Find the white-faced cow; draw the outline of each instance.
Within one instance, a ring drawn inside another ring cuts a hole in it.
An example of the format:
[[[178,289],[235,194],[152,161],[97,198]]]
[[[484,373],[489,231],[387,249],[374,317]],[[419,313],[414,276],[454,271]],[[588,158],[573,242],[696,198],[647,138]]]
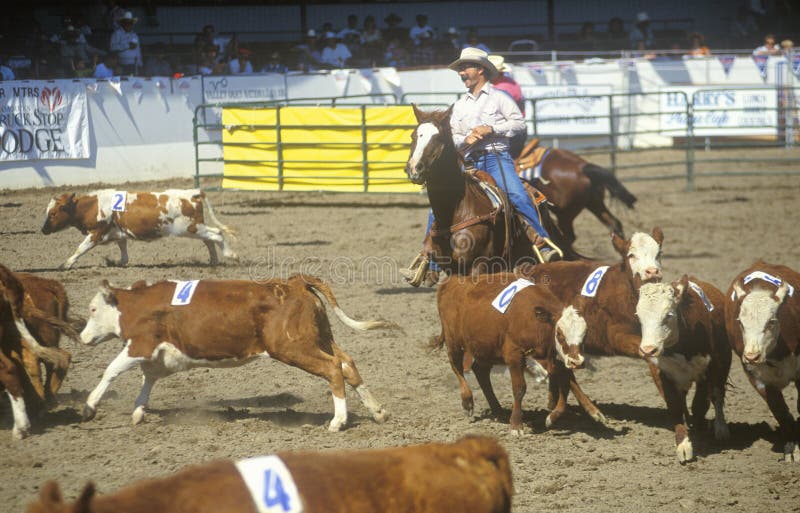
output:
[[[218,460],[188,467],[171,476],[141,481],[116,492],[96,496],[94,484],[88,483],[73,504],[65,503],[58,484],[50,480],[42,486],[38,500],[28,507],[27,513],[214,513],[302,512],[307,513],[510,513],[513,495],[512,477],[507,453],[497,441],[488,437],[470,436],[452,443],[432,443],[410,447],[312,452],[285,452],[235,461]]]
[[[201,239],[208,248],[211,265],[217,265],[218,259],[215,244],[220,246],[225,257],[238,258],[230,246],[229,238],[233,235],[233,231],[218,220],[203,191],[197,190],[169,190],[162,192],[129,192],[106,189],[92,192],[82,196],[66,193],[52,199],[48,205],[42,232],[49,235],[72,225],[87,236],[61,267],[70,269],[79,257],[96,246],[116,241],[122,255],[117,265],[126,265],[128,261],[127,239],[150,241],[167,236],[187,237]]]
[[[800,273],[785,266],[758,261],[734,279],[725,298],[726,325],[732,348],[741,360],[745,372],[751,383],[766,402],[779,424],[785,462],[800,462],[800,425],[790,411],[781,391],[792,382],[800,394],[800,290]],[[800,413],[800,397],[796,408]]]
[[[641,286],[636,311],[642,330],[640,353],[657,363],[670,419],[675,431],[676,453],[680,464],[694,459],[694,450],[684,416],[687,392],[694,382],[696,387],[692,408],[692,424],[694,429],[704,428],[706,413],[712,401],[715,410],[714,435],[717,440],[724,440],[730,437],[724,414],[725,389],[731,362],[731,352],[724,324],[724,301],[722,293],[709,283],[685,275],[675,283],[649,283]]]
[[[260,358],[271,358],[299,368],[328,381],[333,395],[335,414],[329,426],[330,431],[338,431],[346,422],[345,381],[354,388],[377,422],[383,421],[387,414],[364,384],[353,360],[334,340],[324,306],[318,294],[325,297],[340,320],[352,328],[362,330],[395,326],[385,321],[354,321],[341,310],[329,286],[314,276],[296,275],[286,280],[252,281],[215,281],[209,280],[182,282],[166,281],[153,284],[137,283],[130,289],[111,288],[106,282],[90,303],[90,316],[81,336],[84,343],[92,344],[115,337],[122,339],[125,347],[107,368],[101,381],[89,396],[83,412],[85,420],[93,417],[98,403],[112,381],[121,373],[139,365],[144,373],[144,380],[132,417],[134,425],[142,420],[152,388],[158,378],[196,367],[230,367],[239,366]]]

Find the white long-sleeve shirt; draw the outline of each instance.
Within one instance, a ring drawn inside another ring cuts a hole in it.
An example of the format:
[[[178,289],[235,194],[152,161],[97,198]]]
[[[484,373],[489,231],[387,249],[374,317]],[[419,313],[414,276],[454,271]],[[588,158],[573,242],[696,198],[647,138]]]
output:
[[[128,32],[121,28],[112,33],[109,47],[109,51],[118,53],[119,57],[119,63],[123,65],[131,65],[135,64],[141,66],[142,64],[142,58],[140,41],[136,33],[132,31]],[[136,43],[136,48],[130,49],[130,42]]]
[[[468,92],[458,100],[454,104],[450,122],[454,143],[459,150],[463,150],[466,145],[464,141],[475,126],[486,125],[492,128],[494,133],[486,136],[474,144],[470,151],[477,151],[493,149],[500,152],[508,150],[508,142],[510,138],[526,131],[526,125],[522,114],[513,99],[507,94],[494,88],[491,84],[487,82],[476,96]]]

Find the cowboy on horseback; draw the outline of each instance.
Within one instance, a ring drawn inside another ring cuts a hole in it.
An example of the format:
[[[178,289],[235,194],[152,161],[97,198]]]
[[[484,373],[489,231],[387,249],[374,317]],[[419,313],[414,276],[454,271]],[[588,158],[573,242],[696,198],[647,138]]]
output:
[[[526,130],[523,116],[516,104],[508,95],[495,89],[489,82],[499,72],[488,58],[488,54],[480,49],[469,47],[462,49],[460,58],[449,65],[450,69],[457,71],[468,92],[453,104],[450,122],[454,145],[463,156],[466,166],[486,171],[505,192],[516,210],[526,222],[526,234],[533,245],[534,252],[543,263],[559,258],[559,251],[552,243],[540,220],[539,215],[516,172],[509,151],[509,139]],[[430,232],[434,214],[430,212],[422,259],[418,258],[412,266],[421,262],[427,262],[427,256],[432,250]],[[415,268],[401,271],[415,287],[420,283],[410,278],[419,274]],[[436,269],[431,261],[432,271]]]

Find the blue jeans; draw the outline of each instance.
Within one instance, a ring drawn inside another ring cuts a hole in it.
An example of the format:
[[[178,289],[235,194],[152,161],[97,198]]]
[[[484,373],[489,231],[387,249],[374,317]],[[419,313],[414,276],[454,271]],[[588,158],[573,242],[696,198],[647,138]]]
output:
[[[549,237],[539,218],[538,213],[515,170],[513,162],[508,152],[489,153],[482,156],[475,162],[475,167],[485,171],[493,177],[499,187],[506,192],[510,201],[520,215],[522,215],[538,235],[542,237]],[[431,210],[429,214],[426,236],[430,231],[434,217]]]

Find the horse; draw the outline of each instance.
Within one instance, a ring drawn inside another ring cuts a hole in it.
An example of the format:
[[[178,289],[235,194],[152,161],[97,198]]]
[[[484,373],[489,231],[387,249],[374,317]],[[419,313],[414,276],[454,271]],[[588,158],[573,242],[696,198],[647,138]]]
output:
[[[604,192],[607,190],[611,196],[621,201],[628,208],[632,209],[637,198],[623,186],[611,171],[600,166],[590,163],[574,153],[563,149],[538,147],[539,139],[532,139],[524,148],[515,162],[516,169],[522,179],[542,192],[551,204],[561,233],[570,244],[575,242],[575,234],[572,222],[583,209],[588,209],[613,233],[625,240],[622,224],[608,209],[604,202]],[[541,173],[538,177],[532,171],[535,167],[540,167]]]
[[[535,264],[534,248],[525,233],[523,224],[514,220],[508,200],[504,201],[503,213],[498,212],[479,182],[494,184],[492,178],[483,171],[462,172],[463,159],[453,143],[450,121],[452,109],[424,112],[412,105],[418,124],[412,134],[410,156],[405,167],[406,174],[413,183],[425,186],[435,221],[430,234],[432,251],[428,254],[422,254],[410,265],[419,267],[410,284],[417,286],[424,280],[430,256],[445,271],[459,275],[478,274],[509,269],[524,260]],[[580,257],[564,239],[546,210],[540,209],[542,224],[565,259],[576,259]],[[508,169],[509,179],[517,179],[512,169]],[[500,190],[500,198],[506,197]]]

